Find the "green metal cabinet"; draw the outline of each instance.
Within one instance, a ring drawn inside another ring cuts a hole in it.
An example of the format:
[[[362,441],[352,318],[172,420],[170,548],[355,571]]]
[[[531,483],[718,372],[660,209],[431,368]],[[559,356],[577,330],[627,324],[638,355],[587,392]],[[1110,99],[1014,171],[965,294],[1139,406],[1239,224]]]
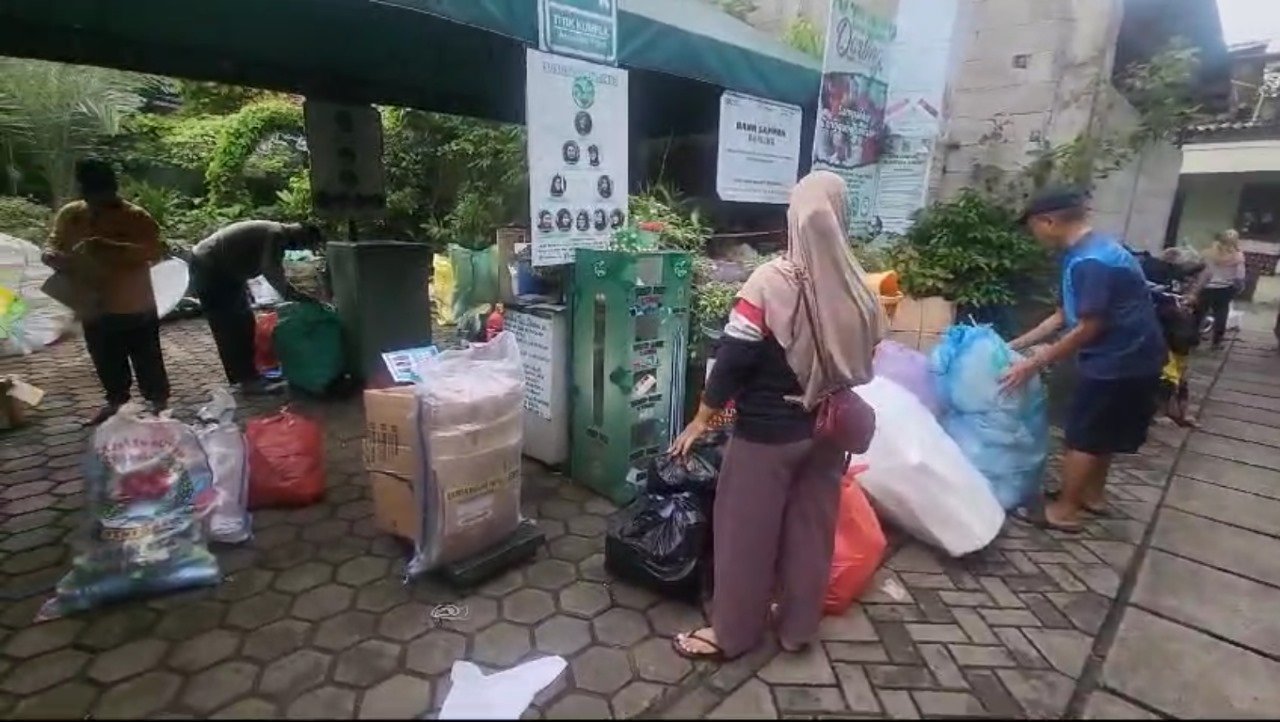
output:
[[[572,425],[571,472],[574,479],[621,505],[629,502],[644,485],[649,459],[665,450],[682,423],[692,270],[692,259],[687,253],[671,252],[630,253],[609,251],[577,250],[571,292],[572,323],[571,390]]]

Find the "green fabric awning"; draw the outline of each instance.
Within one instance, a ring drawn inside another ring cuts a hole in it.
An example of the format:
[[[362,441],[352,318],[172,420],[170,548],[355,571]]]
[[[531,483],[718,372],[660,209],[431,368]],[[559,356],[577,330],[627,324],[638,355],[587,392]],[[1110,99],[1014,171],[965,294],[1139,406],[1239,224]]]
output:
[[[248,85],[346,101],[392,104],[515,122],[523,120],[524,47],[537,43],[537,0],[47,0],[4,0],[0,5],[0,54],[105,66],[159,74]],[[817,63],[707,5],[691,0],[621,0],[619,23],[619,64],[632,70],[651,71],[805,106],[814,105],[821,70]]]

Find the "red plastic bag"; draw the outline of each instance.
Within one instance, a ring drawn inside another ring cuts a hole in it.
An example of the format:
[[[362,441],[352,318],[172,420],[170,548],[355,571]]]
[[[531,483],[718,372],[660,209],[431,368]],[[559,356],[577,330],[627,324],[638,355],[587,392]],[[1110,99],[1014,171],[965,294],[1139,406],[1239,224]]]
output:
[[[324,496],[325,486],[324,437],[322,427],[314,421],[285,409],[274,415],[250,419],[246,425],[246,437],[250,452],[249,488],[248,499],[250,508],[282,506],[306,506],[318,501]]]
[[[824,602],[824,612],[829,615],[841,615],[864,592],[882,561],[887,545],[887,541],[877,517],[866,495],[857,481],[857,476],[865,467],[849,469],[843,480],[834,549],[827,593]]]
[[[256,369],[260,374],[277,368],[281,365],[276,357],[273,340],[273,334],[278,321],[278,316],[276,312],[272,311],[257,315],[255,326],[254,351],[254,361]]]

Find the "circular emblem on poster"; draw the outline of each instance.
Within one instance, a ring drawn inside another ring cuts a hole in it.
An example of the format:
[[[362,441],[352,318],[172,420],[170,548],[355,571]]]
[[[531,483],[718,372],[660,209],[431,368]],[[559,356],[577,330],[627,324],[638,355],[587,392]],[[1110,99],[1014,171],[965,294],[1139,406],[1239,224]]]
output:
[[[575,104],[580,108],[584,110],[588,109],[593,106],[595,100],[596,92],[594,80],[588,75],[583,74],[574,79],[572,89],[572,93]]]

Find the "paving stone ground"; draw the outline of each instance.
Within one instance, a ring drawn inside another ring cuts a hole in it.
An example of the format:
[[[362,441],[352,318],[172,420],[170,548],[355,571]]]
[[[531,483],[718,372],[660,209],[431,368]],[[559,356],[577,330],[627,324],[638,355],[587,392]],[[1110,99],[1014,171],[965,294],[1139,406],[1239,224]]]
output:
[[[772,644],[725,666],[691,665],[672,654],[669,637],[704,622],[702,611],[609,579],[603,568],[603,524],[613,505],[530,463],[525,471],[524,508],[549,539],[534,562],[473,590],[455,590],[430,580],[401,583],[405,549],[375,529],[360,459],[362,416],[359,400],[293,403],[326,423],[329,475],[326,499],[311,508],[256,513],[251,543],[216,549],[226,577],[219,587],[133,602],[37,626],[32,616],[66,568],[84,503],[80,459],[87,435],[77,424],[101,399],[81,343],[74,339],[26,359],[0,359],[0,373],[20,373],[50,394],[28,428],[0,435],[0,712],[4,717],[407,718],[428,715],[443,702],[454,659],[499,669],[542,654],[563,654],[571,663],[565,675],[537,698],[528,718],[862,716],[872,717],[995,716],[1050,718],[1072,712],[1176,712],[1209,709],[1144,698],[1153,683],[1135,662],[1101,668],[1093,653],[1108,648],[1113,606],[1167,487],[1169,496],[1156,531],[1157,545],[1172,561],[1148,554],[1137,592],[1140,601],[1165,596],[1197,534],[1216,539],[1202,551],[1205,584],[1221,584],[1220,569],[1240,571],[1241,587],[1280,580],[1279,557],[1242,553],[1257,537],[1276,543],[1280,522],[1255,496],[1274,480],[1264,468],[1214,482],[1224,455],[1270,460],[1275,449],[1255,439],[1255,412],[1240,413],[1228,393],[1257,398],[1254,387],[1280,375],[1241,343],[1207,407],[1205,434],[1158,427],[1147,450],[1115,469],[1109,489],[1118,518],[1092,522],[1082,537],[1048,534],[1011,522],[990,549],[962,560],[949,560],[918,544],[894,539],[893,552],[861,605],[823,624],[821,643],[802,655],[780,654]],[[1181,615],[1196,615],[1190,631],[1228,648],[1208,661],[1166,665],[1188,676],[1239,658],[1240,649],[1223,640],[1259,627],[1268,633],[1249,643],[1258,661],[1237,684],[1274,672],[1269,654],[1280,641],[1263,619],[1265,595],[1239,615],[1165,607],[1150,601],[1124,615],[1114,646],[1156,635],[1173,651],[1179,638],[1162,630]],[[165,326],[164,343],[179,415],[189,419],[221,375],[205,325],[191,320]],[[1196,397],[1217,377],[1224,356],[1203,354],[1194,361]],[[1254,515],[1224,531],[1205,527],[1221,508]],[[1166,485],[1184,441],[1189,449],[1171,487]],[[1280,398],[1248,408],[1280,415]],[[1243,511],[1222,494],[1253,494]],[[270,411],[277,402],[241,408],[240,416]],[[462,618],[440,619],[442,605],[455,605]]]

